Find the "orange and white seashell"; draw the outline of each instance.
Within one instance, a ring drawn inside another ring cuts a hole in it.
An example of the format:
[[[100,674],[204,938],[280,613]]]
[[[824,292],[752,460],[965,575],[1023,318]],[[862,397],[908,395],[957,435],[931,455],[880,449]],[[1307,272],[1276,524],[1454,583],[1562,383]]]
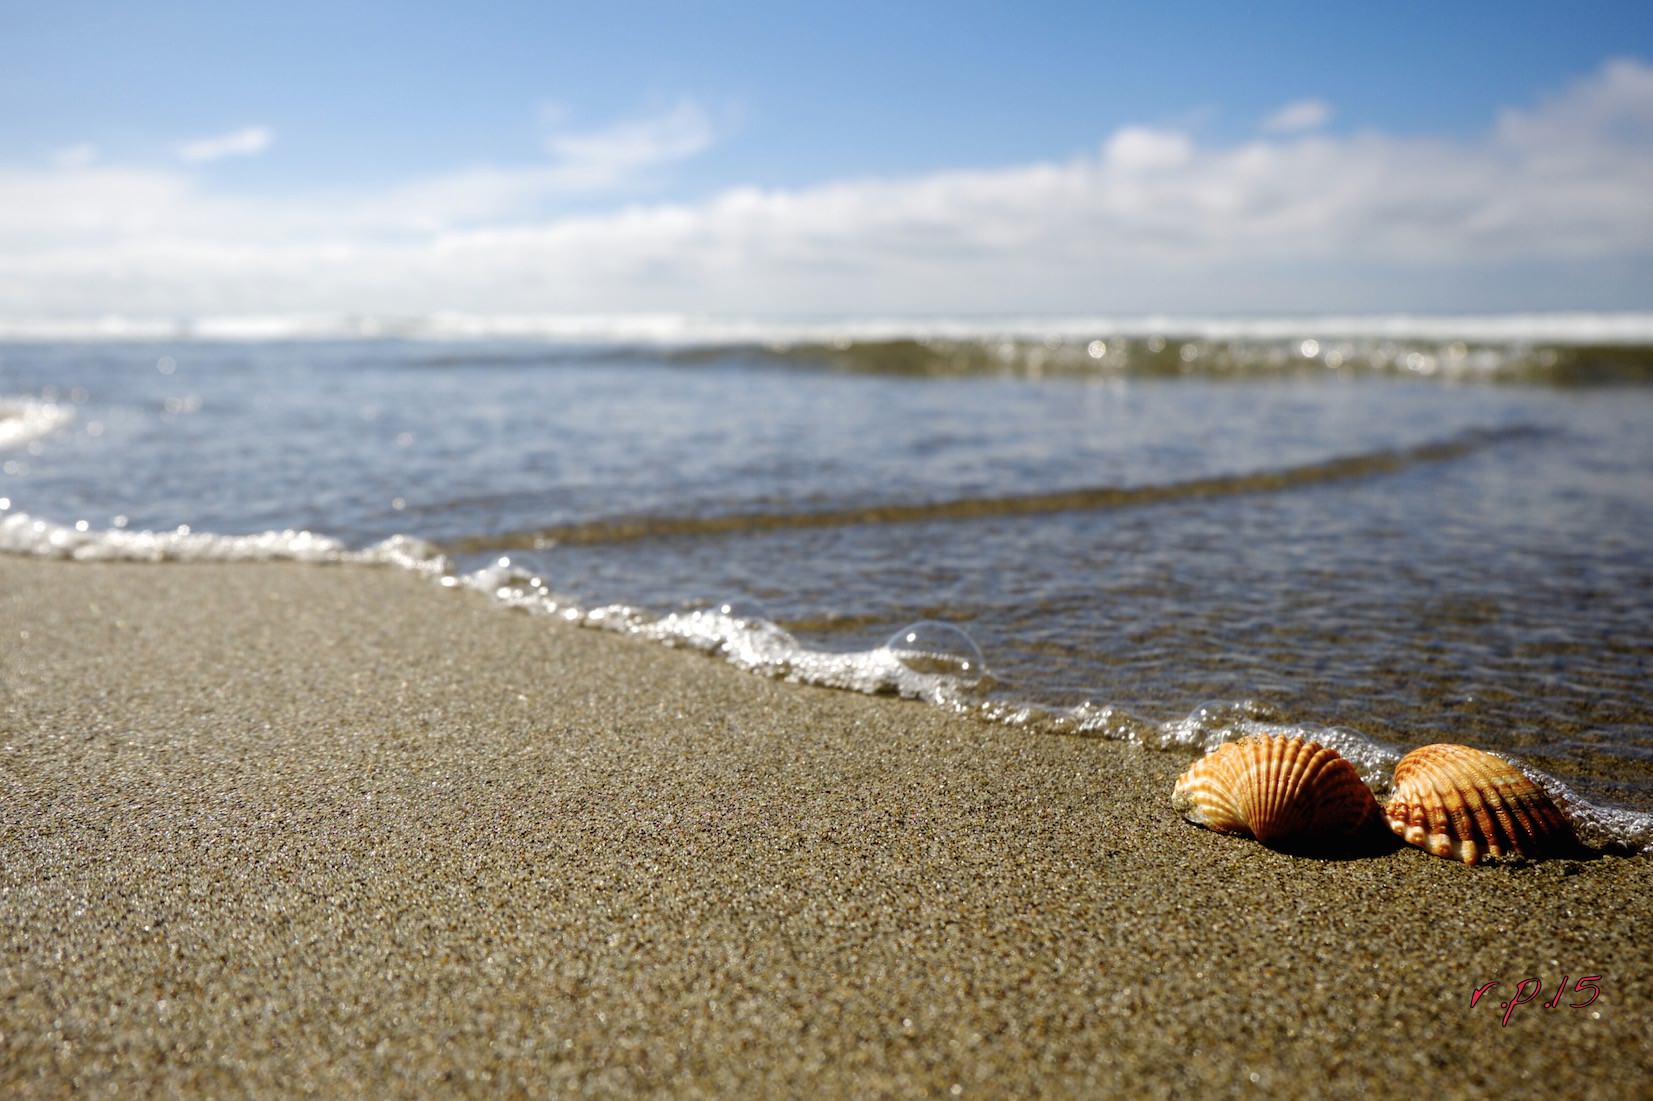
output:
[[[1516,766],[1497,756],[1463,745],[1435,744],[1411,751],[1396,766],[1392,795],[1384,809],[1390,828],[1407,842],[1439,856],[1472,865],[1486,858],[1513,856],[1537,857],[1577,845],[1571,826],[1548,796]]]
[[[1378,809],[1375,799],[1350,762],[1331,749],[1300,738],[1270,735],[1248,737],[1222,746],[1195,763],[1177,780],[1172,797],[1173,806],[1189,820],[1218,832],[1250,836],[1267,845],[1278,847],[1313,847],[1329,845],[1352,838],[1375,821]]]

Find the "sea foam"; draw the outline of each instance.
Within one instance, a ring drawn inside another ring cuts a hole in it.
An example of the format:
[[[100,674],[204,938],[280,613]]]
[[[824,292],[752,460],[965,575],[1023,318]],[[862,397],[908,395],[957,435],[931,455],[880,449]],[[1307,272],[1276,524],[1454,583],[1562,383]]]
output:
[[[316,564],[337,563],[389,565],[437,576],[448,568],[446,559],[427,542],[410,536],[396,535],[363,549],[350,549],[340,540],[308,531],[291,529],[250,534],[226,535],[193,531],[185,525],[170,531],[94,529],[82,522],[69,526],[31,516],[21,511],[0,512],[0,552],[81,561],[198,562],[290,561]]]
[[[836,652],[813,649],[770,620],[731,604],[658,616],[623,604],[586,608],[506,558],[467,574],[456,573],[450,560],[426,540],[400,534],[357,550],[330,536],[292,530],[226,536],[181,528],[165,532],[91,529],[88,525],[65,526],[17,511],[0,511],[0,553],[80,561],[219,562],[288,561],[315,564],[390,566],[419,574],[450,588],[474,590],[505,606],[708,654],[751,673],[797,683],[919,700],[971,718],[1047,733],[1108,738],[1160,750],[1203,753],[1247,735],[1282,734],[1303,737],[1335,749],[1352,762],[1364,781],[1381,796],[1403,752],[1354,731],[1289,721],[1254,701],[1218,701],[1203,705],[1183,719],[1155,723],[1111,706],[1088,703],[1065,709],[987,695],[997,684],[970,635],[952,624],[920,622],[898,631],[887,644],[864,651]],[[1584,842],[1596,848],[1653,853],[1653,814],[1589,803],[1553,776],[1516,761],[1560,806]]]

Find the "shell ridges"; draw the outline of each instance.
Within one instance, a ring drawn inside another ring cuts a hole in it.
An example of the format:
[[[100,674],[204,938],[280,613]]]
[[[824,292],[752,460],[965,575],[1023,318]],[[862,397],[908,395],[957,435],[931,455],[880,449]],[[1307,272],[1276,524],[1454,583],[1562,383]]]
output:
[[[1379,812],[1376,801],[1352,765],[1336,751],[1301,738],[1262,734],[1226,744],[1191,765],[1176,783],[1172,803],[1187,819],[1214,831],[1249,836],[1273,847],[1314,847],[1351,838],[1370,824]]]
[[[1392,795],[1383,811],[1391,829],[1405,841],[1438,856],[1473,865],[1483,860],[1514,856],[1539,857],[1577,844],[1570,824],[1544,792],[1514,764],[1492,754],[1462,745],[1436,744],[1411,751],[1396,767]]]

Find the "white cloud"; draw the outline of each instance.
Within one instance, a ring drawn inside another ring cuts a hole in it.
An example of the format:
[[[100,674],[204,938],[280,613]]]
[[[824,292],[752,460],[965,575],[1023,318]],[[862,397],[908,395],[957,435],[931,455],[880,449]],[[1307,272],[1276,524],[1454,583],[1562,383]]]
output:
[[[1104,145],[1104,162],[1125,172],[1146,171],[1175,168],[1188,162],[1194,154],[1193,143],[1187,135],[1178,131],[1140,127],[1127,127],[1116,132]]]
[[[1331,106],[1321,99],[1302,99],[1285,104],[1266,117],[1261,124],[1263,131],[1271,133],[1295,133],[1319,129],[1329,121],[1333,113]]]
[[[686,100],[661,113],[584,131],[555,129],[546,142],[548,163],[519,168],[477,167],[416,181],[374,199],[362,216],[379,224],[391,223],[415,230],[433,231],[537,213],[547,202],[562,198],[624,190],[645,182],[652,170],[699,154],[713,144],[716,129],[701,106]],[[559,127],[568,114],[556,105],[543,105],[540,112],[548,125]]]
[[[253,126],[219,135],[182,142],[174,148],[178,158],[188,163],[204,163],[234,156],[254,156],[262,153],[272,144],[273,134],[267,127]]]
[[[569,186],[606,187],[652,167],[692,157],[708,148],[714,139],[714,127],[703,109],[691,101],[681,101],[672,108],[657,115],[584,132],[562,132],[553,134],[547,142],[548,152],[553,156],[559,175]]]
[[[1072,310],[1275,310],[1528,307],[1522,294],[1559,307],[1598,289],[1649,307],[1647,286],[1613,273],[1653,269],[1653,66],[1618,60],[1537,106],[1506,110],[1476,139],[1284,134],[1221,146],[1173,129],[1122,128],[1092,153],[1061,161],[774,189],[734,187],[699,203],[633,202],[576,217],[548,217],[539,207],[548,197],[616,187],[705,147],[711,127],[693,106],[601,130],[555,134],[551,162],[529,170],[479,169],[354,198],[281,203],[224,196],[190,174],[95,166],[46,172],[0,171],[0,315],[314,311],[406,314],[448,308],[487,313],[670,310],[730,313]]]

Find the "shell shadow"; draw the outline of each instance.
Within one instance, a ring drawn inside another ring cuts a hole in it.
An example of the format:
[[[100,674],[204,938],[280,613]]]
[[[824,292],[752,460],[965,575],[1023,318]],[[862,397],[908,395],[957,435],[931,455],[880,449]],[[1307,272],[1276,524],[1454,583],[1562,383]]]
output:
[[[1268,845],[1273,850],[1290,856],[1334,862],[1368,859],[1389,855],[1405,847],[1405,843],[1378,818],[1351,836],[1332,839],[1313,837],[1301,837]]]

